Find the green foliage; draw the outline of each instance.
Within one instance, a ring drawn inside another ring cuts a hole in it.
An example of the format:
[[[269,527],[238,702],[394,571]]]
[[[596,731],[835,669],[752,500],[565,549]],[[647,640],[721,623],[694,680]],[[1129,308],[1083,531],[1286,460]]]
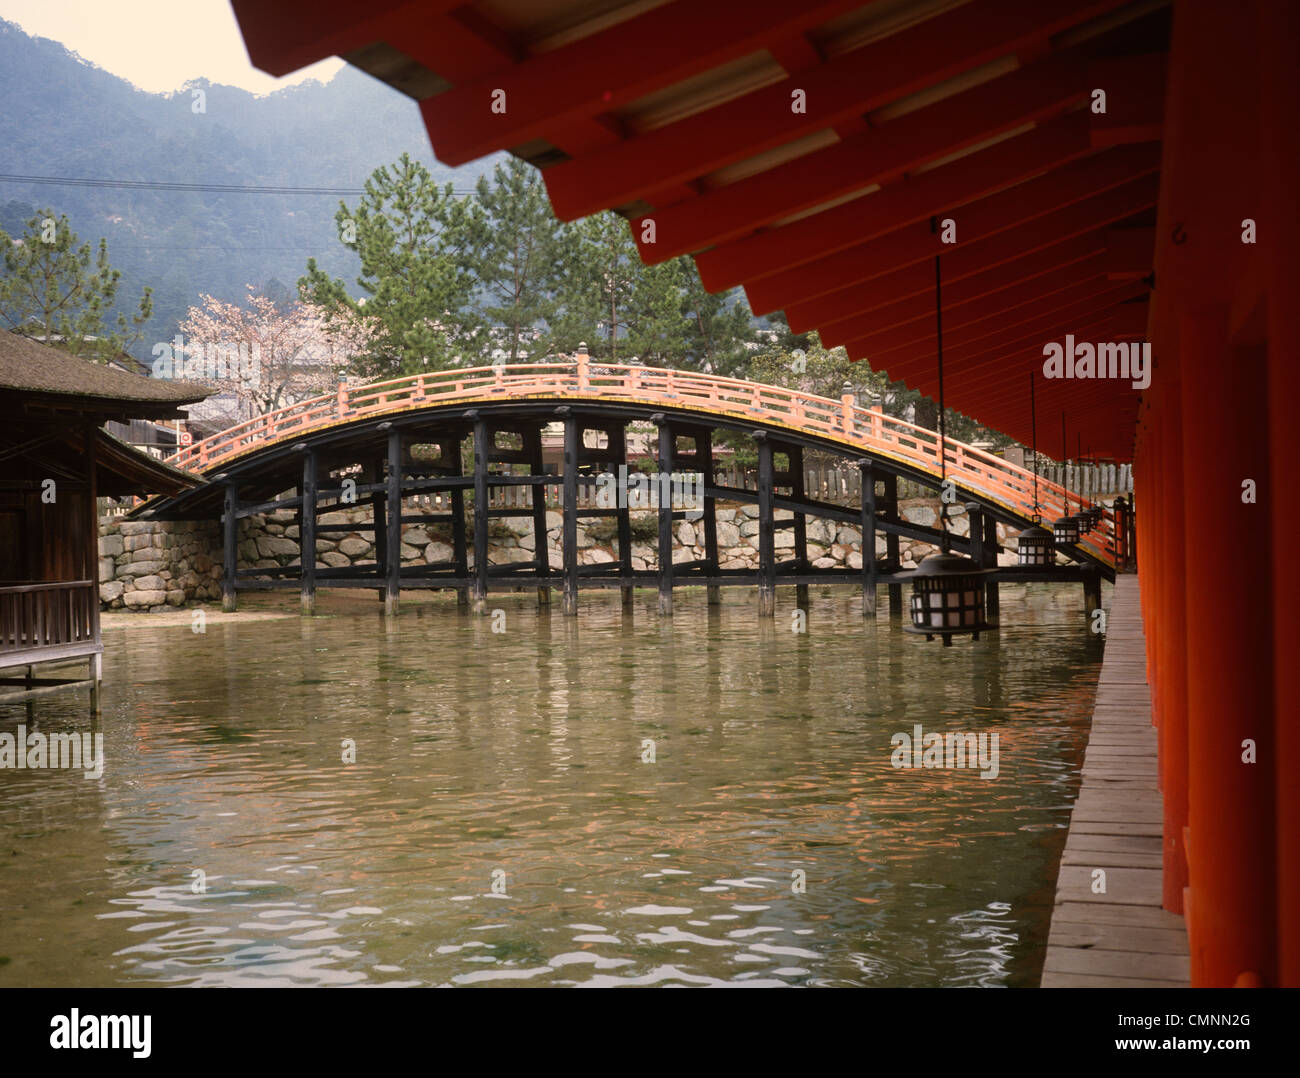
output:
[[[503,327],[501,346],[508,362],[514,362],[533,351],[532,339],[535,327],[554,318],[561,278],[561,225],[552,214],[538,170],[511,156],[495,168],[491,185],[485,176],[479,178],[474,198],[479,212],[472,215],[468,264],[479,286],[478,311],[483,323]]]
[[[25,233],[15,238],[0,227],[0,252],[3,258],[3,273],[0,277],[0,324],[10,331],[60,347],[74,355],[101,360],[117,357],[142,337],[142,328],[152,315],[151,289],[146,287],[131,319],[119,311],[109,330],[105,325],[116,300],[122,274],[108,262],[107,242],[102,237],[96,249],[90,243],[80,244],[65,215],[55,219],[53,210],[42,209],[25,222]]]
[[[324,308],[333,317],[364,320],[372,334],[371,346],[356,362],[357,373],[373,377],[388,377],[458,366],[465,352],[484,347],[479,321],[469,308],[475,285],[469,257],[474,235],[482,225],[474,203],[454,197],[451,185],[440,188],[425,167],[404,154],[395,165],[379,167],[366,182],[364,196],[353,211],[343,202],[334,216],[342,243],[360,255],[361,273],[356,283],[367,296],[354,300],[342,279],[330,278],[312,258],[299,285],[304,298]]]

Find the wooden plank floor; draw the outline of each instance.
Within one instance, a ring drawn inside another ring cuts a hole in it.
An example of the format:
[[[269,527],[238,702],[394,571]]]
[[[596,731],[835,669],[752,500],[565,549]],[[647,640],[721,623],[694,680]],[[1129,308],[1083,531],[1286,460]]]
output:
[[[1137,576],[1119,575],[1108,613],[1105,652],[1080,787],[1063,853],[1041,985],[1047,987],[1188,987],[1189,957],[1183,918],[1162,910],[1162,802],[1157,787],[1157,734],[1152,724]],[[1105,872],[1105,893],[1094,893],[1094,871]]]

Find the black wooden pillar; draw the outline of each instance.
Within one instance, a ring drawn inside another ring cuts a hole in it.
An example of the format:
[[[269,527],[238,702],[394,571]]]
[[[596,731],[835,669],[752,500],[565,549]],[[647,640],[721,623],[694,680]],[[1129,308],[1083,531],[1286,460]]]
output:
[[[622,607],[629,608],[633,607],[634,593],[632,582],[632,539],[627,479],[628,471],[626,425],[610,429],[609,436],[611,455],[611,463],[617,470],[616,497],[616,516],[618,535],[618,553],[622,580],[621,589]]]
[[[775,544],[774,521],[774,474],[772,444],[762,431],[755,435],[758,444],[758,490],[759,512],[759,559],[758,612],[760,617],[775,617]]]
[[[1085,615],[1090,625],[1094,612],[1102,607],[1102,597],[1101,576],[1098,570],[1093,569],[1085,572],[1083,584],[1085,603]]]
[[[899,520],[898,505],[897,476],[887,473],[883,476],[886,519],[895,523]],[[886,534],[886,557],[891,573],[899,572],[900,562],[899,537],[895,531]],[[900,618],[903,613],[902,584],[891,582],[888,586],[889,604],[889,617]]]
[[[314,615],[316,592],[316,536],[318,489],[317,452],[308,447],[303,454],[303,473],[299,511],[300,567],[300,602],[302,615]]]
[[[474,565],[472,573],[471,600],[473,614],[487,614],[489,519],[488,469],[490,449],[488,427],[486,421],[475,416],[473,440],[474,464]]]
[[[978,503],[972,502],[964,504],[967,514],[969,547],[969,556],[976,566],[983,568],[987,566],[987,561],[984,543],[985,533],[983,514]]]
[[[222,606],[224,612],[233,612],[237,610],[236,580],[238,565],[237,533],[238,529],[238,486],[231,481],[225,487],[223,522],[224,538],[223,551]]]
[[[545,578],[550,576],[549,550],[547,536],[545,485],[535,482],[529,489],[534,541],[534,567],[538,576]],[[542,426],[538,424],[529,428],[525,437],[531,475],[537,478],[545,474],[542,444]],[[551,588],[545,584],[537,588],[538,606],[549,606],[551,598]]]
[[[787,450],[788,472],[788,481],[793,501],[803,501],[806,495],[803,455],[802,446],[789,446]],[[797,573],[807,573],[810,567],[807,552],[807,529],[806,514],[795,511],[793,518],[794,549]],[[796,606],[807,614],[809,607],[809,589],[807,583],[798,583],[796,587]]]
[[[875,618],[877,606],[876,592],[878,570],[875,550],[876,520],[875,478],[873,461],[865,458],[859,461],[861,480],[861,544],[862,566],[862,612],[864,617]]]
[[[671,479],[675,454],[675,435],[671,426],[661,418],[658,429],[658,564],[657,568],[658,584],[658,610],[660,614],[671,615],[673,604],[673,550],[673,495]]]
[[[466,526],[465,517],[465,496],[463,487],[457,486],[452,489],[450,496],[454,570],[456,578],[463,580],[469,576]],[[456,476],[464,478],[464,471],[461,439],[458,435],[453,441],[447,444],[449,464]],[[466,607],[469,603],[469,589],[463,586],[456,589],[458,607]]]
[[[567,414],[564,420],[564,464],[562,494],[562,550],[563,566],[562,613],[566,616],[576,616],[578,608],[577,496],[578,492],[578,462],[581,428],[577,419]]]
[[[372,514],[375,575],[378,581],[377,595],[381,605],[386,599],[386,567],[387,561],[386,520],[387,491],[385,482],[386,450],[385,455],[376,458],[372,466],[371,481],[383,488],[372,495],[369,500]]]
[[[710,578],[717,578],[720,572],[718,551],[716,509],[716,499],[706,493],[703,500],[706,573]],[[697,460],[703,487],[706,492],[715,485],[712,445],[712,428],[699,435],[697,442]],[[707,605],[719,605],[721,601],[721,586],[712,584],[707,586]]]
[[[402,471],[401,436],[397,430],[391,428],[388,433],[387,471],[386,484],[387,493],[386,522],[383,548],[385,552],[385,563],[384,612],[386,616],[397,616],[399,603],[401,559]]]
[[[990,514],[984,514],[984,533],[983,550],[985,567],[996,568],[998,564],[999,545],[997,535],[997,520]],[[1000,614],[999,586],[996,580],[990,580],[986,586],[986,618],[993,623]]]

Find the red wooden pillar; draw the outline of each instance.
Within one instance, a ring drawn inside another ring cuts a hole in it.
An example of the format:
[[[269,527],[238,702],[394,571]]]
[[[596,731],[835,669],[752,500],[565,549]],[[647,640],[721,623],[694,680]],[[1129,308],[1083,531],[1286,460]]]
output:
[[[1275,984],[1273,765],[1275,758],[1271,677],[1262,676],[1261,663],[1271,655],[1269,557],[1265,504],[1257,503],[1242,484],[1253,483],[1263,501],[1270,497],[1267,437],[1256,415],[1265,367],[1262,348],[1229,348],[1227,304],[1183,315],[1180,372],[1185,422],[1181,453],[1186,489],[1195,501],[1186,534],[1186,620],[1188,815],[1190,840],[1187,852],[1190,899],[1187,910],[1193,985],[1232,986],[1243,972]],[[1233,567],[1227,580],[1214,570],[1226,564]]]
[[[1300,400],[1300,322],[1296,296],[1300,295],[1300,229],[1294,203],[1300,184],[1300,99],[1294,84],[1294,48],[1300,37],[1300,4],[1261,2],[1258,61],[1261,168],[1257,171],[1261,188],[1260,243],[1267,300],[1267,402],[1270,453],[1273,462],[1290,462],[1296,451],[1295,401]],[[1295,596],[1300,595],[1300,570],[1293,545],[1300,530],[1300,503],[1276,473],[1271,493],[1260,501],[1270,520],[1272,549],[1273,644],[1272,667],[1276,753],[1273,763],[1276,781],[1275,819],[1277,880],[1276,905],[1278,939],[1276,984],[1300,988],[1300,767],[1300,719],[1297,703],[1300,698],[1300,618]]]
[[[1184,834],[1188,811],[1187,754],[1187,680],[1185,582],[1187,564],[1184,534],[1189,524],[1181,460],[1182,414],[1179,384],[1171,380],[1175,375],[1166,359],[1159,394],[1159,466],[1158,519],[1153,521],[1155,554],[1160,566],[1157,607],[1153,619],[1159,626],[1157,639],[1156,692],[1161,753],[1161,773],[1164,805],[1163,832],[1163,906],[1171,912],[1182,913],[1187,874]]]

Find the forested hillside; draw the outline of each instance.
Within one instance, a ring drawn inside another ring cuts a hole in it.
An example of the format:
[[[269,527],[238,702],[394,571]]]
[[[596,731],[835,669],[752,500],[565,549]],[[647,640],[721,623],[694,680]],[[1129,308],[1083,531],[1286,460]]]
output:
[[[495,158],[451,171],[434,160],[416,104],[392,89],[348,67],[327,84],[309,82],[260,97],[234,87],[198,82],[171,95],[146,93],[49,40],[29,37],[17,25],[0,20],[0,174],[218,185],[359,188],[374,169],[406,152],[429,168],[435,180],[468,191],[480,173],[491,171]],[[111,263],[124,272],[118,300],[129,309],[147,284],[154,289],[154,314],[136,354],[147,358],[151,342],[170,340],[189,306],[204,292],[236,300],[247,285],[279,281],[292,288],[313,256],[328,273],[352,280],[358,261],[339,241],[334,218],[341,196],[354,203],[356,196],[217,192],[41,184],[0,179],[0,228],[17,235],[38,206],[66,213],[83,243],[107,237]]]

